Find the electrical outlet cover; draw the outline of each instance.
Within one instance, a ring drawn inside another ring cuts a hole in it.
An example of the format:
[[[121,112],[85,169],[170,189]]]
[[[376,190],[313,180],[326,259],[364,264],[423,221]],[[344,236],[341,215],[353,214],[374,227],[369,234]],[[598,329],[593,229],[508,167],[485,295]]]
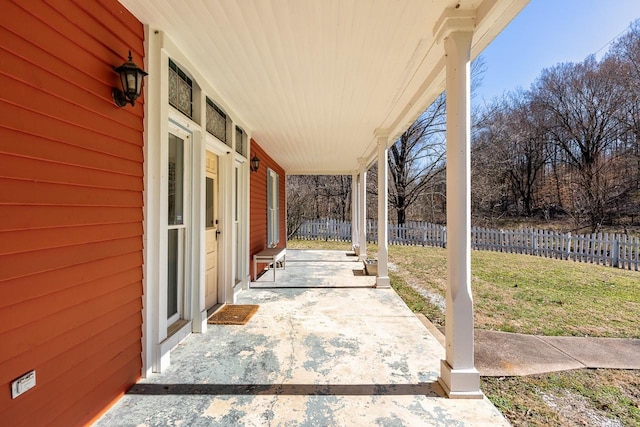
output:
[[[28,372],[19,378],[15,380],[11,383],[12,391],[12,399],[14,399],[25,392],[32,388],[36,386],[36,374],[35,370],[31,370],[33,371]]]

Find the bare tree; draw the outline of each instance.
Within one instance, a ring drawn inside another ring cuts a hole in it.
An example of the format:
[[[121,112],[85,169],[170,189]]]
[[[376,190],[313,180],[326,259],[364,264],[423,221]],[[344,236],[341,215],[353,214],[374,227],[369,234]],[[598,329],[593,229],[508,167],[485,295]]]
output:
[[[410,207],[420,200],[427,201],[429,196],[433,197],[444,184],[446,161],[446,96],[443,92],[401,136],[389,150],[389,170],[391,182],[389,202],[396,212],[396,216],[398,224],[404,224]],[[472,94],[481,83],[482,75],[486,68],[482,57],[475,59],[471,66]]]
[[[620,122],[621,135],[617,150],[620,154],[621,161],[619,166],[620,172],[624,171],[619,178],[625,181],[625,189],[622,202],[625,206],[621,207],[620,211],[632,217],[640,215],[640,20],[637,20],[630,25],[629,30],[614,43],[604,59],[603,66],[607,68],[607,72],[617,78],[617,84],[624,89],[623,97],[619,99],[619,107],[618,118]]]
[[[342,175],[331,176],[321,175],[288,175],[287,180],[287,228],[290,235],[295,234],[301,224],[310,219],[329,218],[344,220],[350,219],[351,209],[351,177]]]
[[[286,178],[287,204],[287,213],[286,217],[287,223],[287,230],[290,237],[296,233],[301,225],[312,216],[313,199],[308,176],[288,175]]]
[[[508,182],[506,169],[502,163],[496,161],[494,145],[496,141],[492,133],[485,128],[483,131],[474,132],[471,161],[471,194],[472,212],[474,223],[494,227],[494,221],[507,213],[509,203],[507,199],[508,191]]]
[[[489,163],[486,167],[504,171],[503,177],[512,195],[516,211],[520,215],[531,216],[536,207],[535,198],[541,179],[543,169],[549,157],[548,138],[544,123],[544,111],[531,101],[529,92],[520,90],[509,94],[496,102],[485,112],[479,126],[483,130],[484,138],[488,140],[483,145],[477,144],[474,151],[486,150],[481,154]],[[504,205],[505,210],[509,207]]]
[[[445,106],[445,98],[444,93],[404,132],[396,143],[389,150],[389,170],[392,183],[389,201],[396,211],[398,224],[404,224],[406,220],[406,211],[425,191],[429,187],[436,185],[443,176],[439,172],[445,168],[445,146],[444,135],[446,123]]]
[[[611,157],[610,149],[617,137],[618,127],[615,119],[618,101],[622,95],[622,90],[609,75],[605,74],[593,56],[577,64],[570,63],[561,64],[550,69],[544,70],[540,78],[536,81],[534,92],[535,103],[547,112],[548,121],[547,128],[554,142],[564,153],[569,164],[576,173],[577,195],[581,200],[579,212],[587,215],[592,231],[596,231],[604,221],[606,201],[611,197],[612,184],[610,175]]]

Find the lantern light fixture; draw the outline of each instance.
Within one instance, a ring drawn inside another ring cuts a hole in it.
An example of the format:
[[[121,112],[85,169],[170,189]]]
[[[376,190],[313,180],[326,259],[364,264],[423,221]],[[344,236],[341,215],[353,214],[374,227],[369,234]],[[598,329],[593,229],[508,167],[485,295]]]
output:
[[[113,87],[112,94],[115,104],[119,107],[123,107],[127,104],[135,105],[135,100],[141,95],[142,82],[143,78],[149,74],[135,64],[132,59],[131,51],[129,49],[128,61],[113,70],[119,74],[122,88],[122,90]]]
[[[259,168],[260,160],[254,153],[254,155],[250,161],[250,168],[252,172],[257,172]]]

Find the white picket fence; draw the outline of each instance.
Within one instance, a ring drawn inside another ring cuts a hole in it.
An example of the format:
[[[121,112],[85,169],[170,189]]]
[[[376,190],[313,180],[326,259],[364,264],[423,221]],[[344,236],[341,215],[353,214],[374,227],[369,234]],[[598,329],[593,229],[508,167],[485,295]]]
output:
[[[640,266],[640,238],[622,234],[602,233],[583,235],[576,235],[532,228],[526,228],[514,230],[494,230],[472,226],[471,235],[471,245],[472,249],[524,254],[605,265],[638,271]],[[446,227],[440,225],[423,222],[408,222],[401,226],[389,223],[388,238],[389,244],[446,247]],[[298,239],[312,240],[351,241],[351,223],[346,221],[328,220],[306,221],[293,236]],[[377,221],[367,221],[367,242],[377,243]]]
[[[533,255],[552,258],[605,265],[638,271],[640,264],[640,238],[622,234],[606,233],[599,233],[580,235],[528,228],[513,230],[494,230],[472,227],[471,245],[472,249],[486,250]]]
[[[389,224],[389,243],[399,245],[415,245],[445,247],[446,239],[446,227],[440,225],[423,222],[410,222],[401,226],[393,224]],[[330,220],[308,221],[302,224],[293,237],[303,240],[320,240],[343,241],[351,241],[352,236],[351,223],[347,221]],[[377,242],[377,222],[369,220],[367,223],[367,240],[370,242]]]
[[[390,223],[388,226],[388,240],[389,244],[400,245],[416,245],[440,247],[446,247],[446,227],[441,225],[423,222],[409,222],[399,225]],[[378,238],[376,221],[368,221],[367,226],[367,239],[372,242],[377,242]]]
[[[351,241],[351,223],[346,221],[341,221],[328,219],[328,220],[307,221],[301,225],[294,235],[293,237],[303,240],[312,240]]]

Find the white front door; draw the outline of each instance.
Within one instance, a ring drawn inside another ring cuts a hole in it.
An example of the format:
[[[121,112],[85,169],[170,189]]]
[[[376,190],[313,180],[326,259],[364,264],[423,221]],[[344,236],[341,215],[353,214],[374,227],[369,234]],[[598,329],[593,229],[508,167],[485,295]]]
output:
[[[219,233],[218,227],[219,223],[218,216],[218,156],[208,151],[206,153],[206,205],[205,238],[206,256],[205,303],[207,309],[218,303],[218,242],[217,238]]]

